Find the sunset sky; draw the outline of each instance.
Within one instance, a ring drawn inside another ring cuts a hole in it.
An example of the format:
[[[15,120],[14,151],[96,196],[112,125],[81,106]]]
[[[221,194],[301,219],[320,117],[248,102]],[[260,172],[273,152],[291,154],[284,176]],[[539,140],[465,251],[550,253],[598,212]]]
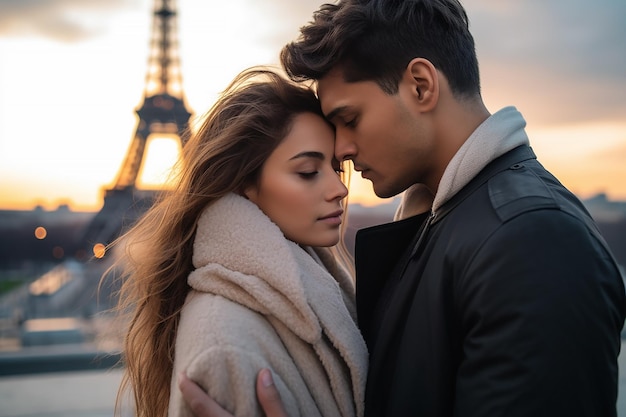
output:
[[[102,204],[102,189],[113,183],[131,140],[137,120],[133,110],[141,103],[147,64],[152,8],[151,0],[0,0],[0,209],[29,209],[39,204],[49,210],[66,203],[74,210],[98,210]],[[491,113],[512,104],[524,114],[531,143],[543,164],[580,197],[586,198],[603,191],[612,200],[626,200],[626,0],[517,0],[464,0],[480,63],[483,97]],[[205,112],[236,73],[253,64],[277,64],[280,47],[297,36],[299,27],[308,21],[322,0],[233,0],[225,1],[179,0],[179,36],[184,90],[188,106],[197,116]],[[149,143],[144,182],[160,181],[178,153],[173,141],[154,139]],[[353,176],[351,202],[375,204],[370,185]]]

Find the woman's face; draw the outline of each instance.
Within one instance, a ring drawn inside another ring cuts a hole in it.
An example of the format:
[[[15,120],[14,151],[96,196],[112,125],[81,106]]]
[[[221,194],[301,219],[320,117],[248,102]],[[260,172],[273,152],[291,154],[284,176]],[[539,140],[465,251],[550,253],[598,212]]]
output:
[[[333,246],[339,242],[343,210],[341,203],[347,194],[347,189],[340,179],[338,162],[334,157],[334,132],[324,119],[312,113],[302,113],[295,117],[291,130],[269,157],[263,166],[259,183],[247,189],[245,195],[261,209],[282,231],[286,238],[302,245],[315,246]]]

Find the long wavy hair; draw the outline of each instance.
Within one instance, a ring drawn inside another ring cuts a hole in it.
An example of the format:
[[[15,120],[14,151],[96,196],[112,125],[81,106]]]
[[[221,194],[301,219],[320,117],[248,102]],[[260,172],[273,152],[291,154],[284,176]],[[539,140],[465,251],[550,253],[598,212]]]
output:
[[[230,192],[241,193],[246,187],[258,181],[264,163],[290,130],[295,116],[307,112],[323,116],[317,97],[309,87],[294,83],[270,69],[256,67],[247,70],[238,75],[222,94],[206,115],[198,130],[183,147],[174,188],[161,194],[155,203],[130,230],[112,244],[123,250],[123,254],[114,265],[122,281],[117,311],[122,314],[128,327],[125,335],[122,358],[125,369],[116,404],[116,415],[121,413],[124,394],[131,393],[137,417],[159,417],[167,415],[172,374],[175,342],[180,313],[189,290],[187,278],[192,269],[192,249],[198,218],[205,207]],[[350,269],[351,259],[342,243],[333,248],[339,262]]]

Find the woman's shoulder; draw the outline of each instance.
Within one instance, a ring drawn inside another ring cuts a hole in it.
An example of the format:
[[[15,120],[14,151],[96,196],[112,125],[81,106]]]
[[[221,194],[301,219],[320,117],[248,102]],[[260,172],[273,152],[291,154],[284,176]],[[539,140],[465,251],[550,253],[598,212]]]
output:
[[[271,325],[263,315],[237,303],[220,296],[192,291],[189,296],[181,312],[176,341],[176,355],[178,360],[189,361],[193,358],[205,355],[216,357],[237,355],[237,352],[250,352],[261,351],[262,346],[270,347],[270,351],[281,346],[280,339]]]
[[[201,338],[205,335],[210,338],[220,333],[232,335],[233,339],[239,340],[256,329],[270,327],[263,315],[252,309],[235,301],[219,295],[192,290],[188,295],[180,314],[179,333],[189,331],[194,338]]]

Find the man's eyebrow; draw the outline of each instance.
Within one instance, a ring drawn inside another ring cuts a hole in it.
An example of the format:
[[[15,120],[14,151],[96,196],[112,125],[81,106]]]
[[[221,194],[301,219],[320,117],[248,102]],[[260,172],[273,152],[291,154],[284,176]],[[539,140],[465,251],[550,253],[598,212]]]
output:
[[[339,106],[331,111],[325,116],[327,120],[331,121],[339,114],[346,111],[350,107],[346,106]]]
[[[323,153],[314,151],[303,151],[305,152],[301,152],[290,158],[290,160],[293,160],[301,158],[313,158],[318,159],[323,161],[325,158]]]

